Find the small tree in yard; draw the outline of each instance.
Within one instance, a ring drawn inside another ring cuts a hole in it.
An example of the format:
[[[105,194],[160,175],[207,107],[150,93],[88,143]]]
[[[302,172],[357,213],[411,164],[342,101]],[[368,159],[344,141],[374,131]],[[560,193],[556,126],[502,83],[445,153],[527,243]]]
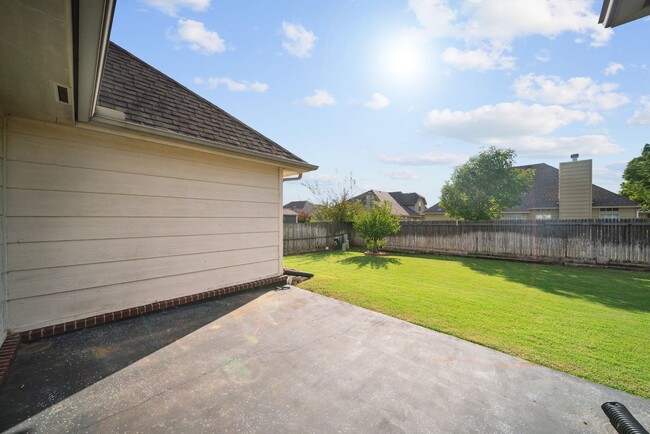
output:
[[[624,181],[621,185],[621,194],[626,197],[637,202],[642,206],[643,210],[650,210],[650,144],[646,144],[644,147],[640,156],[633,159],[628,163],[623,175]]]
[[[349,200],[355,195],[356,183],[351,174],[342,182],[335,186],[323,187],[317,181],[313,183],[307,182],[302,185],[308,188],[319,204],[316,207],[316,218],[321,221],[340,222],[353,222],[358,214],[366,210],[361,202]]]
[[[400,217],[392,214],[392,208],[389,202],[384,202],[380,204],[373,202],[370,212],[363,212],[358,215],[354,223],[354,228],[366,241],[368,250],[377,253],[384,246],[387,236],[396,234],[400,229]]]
[[[514,150],[491,147],[468,159],[467,163],[457,167],[454,171],[450,180],[445,183],[441,191],[441,198],[440,205],[445,208],[448,215],[453,218],[461,220],[485,220],[500,219],[502,210],[518,205],[524,193],[530,188],[534,175],[534,170],[524,170],[512,168],[516,154]]]

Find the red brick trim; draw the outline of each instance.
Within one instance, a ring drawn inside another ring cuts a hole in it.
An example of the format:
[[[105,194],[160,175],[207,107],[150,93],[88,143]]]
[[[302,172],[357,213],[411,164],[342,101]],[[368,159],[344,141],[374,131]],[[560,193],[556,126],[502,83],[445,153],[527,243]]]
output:
[[[277,276],[268,278],[212,290],[167,300],[159,301],[150,304],[128,308],[117,311],[101,314],[90,317],[68,322],[44,327],[21,332],[13,336],[20,337],[20,341],[26,342],[67,332],[83,329],[89,327],[103,324],[157,311],[167,308],[226,295],[241,291],[282,282],[286,282],[288,276]]]
[[[0,383],[1,385],[7,375],[8,369],[16,354],[16,352],[21,340],[19,334],[13,334],[7,336],[4,342],[0,348]]]

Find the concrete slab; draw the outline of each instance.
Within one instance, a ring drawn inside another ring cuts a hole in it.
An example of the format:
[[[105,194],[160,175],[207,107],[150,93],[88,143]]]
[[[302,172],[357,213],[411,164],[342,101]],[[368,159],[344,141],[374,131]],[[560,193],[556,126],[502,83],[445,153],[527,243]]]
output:
[[[476,432],[525,433],[615,432],[599,407],[604,401],[622,401],[642,424],[650,426],[650,401],[526,362],[496,351],[293,287],[286,291],[268,292],[163,348],[64,399],[9,430],[8,432],[349,432]]]

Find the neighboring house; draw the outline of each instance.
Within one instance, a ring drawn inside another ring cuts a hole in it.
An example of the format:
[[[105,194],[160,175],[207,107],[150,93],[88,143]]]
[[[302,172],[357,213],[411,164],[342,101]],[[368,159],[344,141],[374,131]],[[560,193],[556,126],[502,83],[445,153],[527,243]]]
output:
[[[560,170],[543,163],[516,167],[520,169],[535,169],[535,176],[530,189],[522,198],[519,206],[503,211],[502,219],[522,220],[549,219],[607,219],[614,220],[638,217],[640,208],[639,204],[613,192],[592,184],[592,160],[576,160],[560,164]],[[437,203],[425,211],[425,220],[430,221],[453,220],[445,214],[445,209]]]
[[[298,218],[299,214],[289,209],[283,208],[283,223],[298,223]]]
[[[403,220],[423,220],[426,207],[426,199],[422,196],[416,193],[389,192],[385,192],[378,190],[369,190],[349,200],[353,201],[359,201],[369,210],[373,202],[387,202],[391,205],[393,214],[399,216]]]
[[[312,203],[308,201],[293,201],[284,205],[283,208],[291,210],[299,214],[302,212],[306,213],[310,215],[316,213],[316,206]]]
[[[108,40],[114,4],[111,0],[59,0],[28,2],[9,0],[3,3],[0,19],[0,47],[3,65],[0,69],[0,163],[3,174],[0,197],[5,206],[0,224],[3,229],[0,301],[0,343],[7,332],[34,330],[40,335],[63,331],[167,306],[209,296],[208,291],[240,284],[248,286],[275,279],[282,274],[282,180],[316,168]]]

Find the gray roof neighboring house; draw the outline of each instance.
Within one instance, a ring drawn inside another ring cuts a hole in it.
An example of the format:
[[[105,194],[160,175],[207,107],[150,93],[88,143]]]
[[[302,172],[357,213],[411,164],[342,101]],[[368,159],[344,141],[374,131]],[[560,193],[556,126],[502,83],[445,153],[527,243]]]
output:
[[[236,151],[240,150],[273,157],[302,165],[308,165],[305,161],[232,116],[212,103],[198,95],[117,45],[111,42],[108,49],[98,101],[99,106],[119,111],[124,113],[126,122],[186,136],[226,146]]]
[[[288,209],[294,211],[298,213],[303,212],[310,214],[314,214],[317,210],[315,205],[309,201],[293,201],[288,203],[283,206],[284,209]]]
[[[524,170],[535,169],[535,175],[530,189],[522,198],[518,206],[503,211],[506,212],[526,212],[531,209],[541,209],[558,208],[559,204],[559,169],[544,163],[538,164],[516,166],[515,168]],[[638,203],[596,185],[592,185],[592,207],[615,207],[638,206]],[[441,207],[438,202],[425,211],[427,213],[444,213],[445,209]]]
[[[423,199],[425,206],[426,204],[426,199],[425,197],[414,192],[410,193],[404,193],[400,191],[398,192],[391,192],[389,193],[399,204],[409,206],[415,206],[419,199]]]
[[[390,203],[392,209],[392,213],[401,217],[416,217],[424,215],[407,207],[412,206],[416,204],[418,199],[423,198],[426,205],[426,199],[422,196],[416,193],[412,193],[392,192],[390,193],[378,190],[370,190],[350,199],[352,201],[357,200],[361,201],[364,205],[368,206],[367,199],[369,197],[374,197],[374,200],[381,202],[386,202]]]

